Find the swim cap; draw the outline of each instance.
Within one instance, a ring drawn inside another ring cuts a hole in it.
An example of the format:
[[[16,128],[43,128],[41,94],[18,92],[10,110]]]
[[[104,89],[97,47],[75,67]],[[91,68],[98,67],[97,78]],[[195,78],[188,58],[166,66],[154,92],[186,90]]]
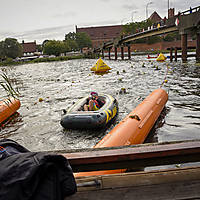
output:
[[[91,92],[92,97],[93,95],[98,96],[98,93],[96,92]]]

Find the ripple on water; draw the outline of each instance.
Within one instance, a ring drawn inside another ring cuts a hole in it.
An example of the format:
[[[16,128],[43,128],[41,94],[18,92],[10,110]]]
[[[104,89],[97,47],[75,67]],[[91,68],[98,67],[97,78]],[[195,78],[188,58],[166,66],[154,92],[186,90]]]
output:
[[[15,140],[19,142],[27,148],[33,151],[79,148],[85,148],[92,147],[106,134],[115,126],[113,124],[108,130],[92,131],[64,130],[60,124],[61,113],[63,108],[68,109],[72,104],[92,91],[96,91],[100,93],[107,93],[117,98],[119,105],[119,112],[118,117],[115,123],[118,123],[141,102],[147,96],[161,85],[166,73],[166,63],[159,63],[155,61],[149,61],[143,56],[134,56],[131,61],[123,60],[116,61],[112,60],[104,60],[112,69],[109,73],[102,75],[97,75],[89,70],[97,62],[94,59],[74,60],[59,62],[31,64],[0,68],[7,73],[9,77],[14,77],[15,82],[19,88],[21,95],[21,107],[19,111],[20,115],[16,119],[1,130],[1,137],[7,137]],[[199,130],[200,126],[199,120],[200,112],[200,70],[199,66],[195,65],[194,60],[190,60],[188,64],[174,63],[168,63],[170,68],[167,75],[168,83],[164,85],[169,94],[169,98],[166,109],[162,116],[151,132],[147,142],[157,142],[194,139],[200,139],[200,134]],[[126,88],[127,94],[119,94],[120,88]],[[43,101],[39,102],[40,97]],[[1,91],[3,95],[6,95]]]

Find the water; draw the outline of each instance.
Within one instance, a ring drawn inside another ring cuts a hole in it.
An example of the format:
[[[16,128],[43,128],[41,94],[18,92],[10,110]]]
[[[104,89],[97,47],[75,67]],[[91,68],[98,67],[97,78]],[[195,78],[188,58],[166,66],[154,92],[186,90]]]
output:
[[[10,123],[0,130],[0,138],[6,138],[13,139],[32,151],[39,151],[65,149],[93,147],[98,141],[114,127],[114,123],[108,130],[92,131],[65,130],[61,127],[60,122],[62,110],[69,108],[72,104],[92,91],[96,91],[100,93],[107,93],[113,95],[118,100],[119,106],[119,114],[116,123],[120,122],[126,115],[130,112],[147,96],[154,90],[160,87],[166,73],[166,65],[169,64],[170,68],[167,75],[168,82],[163,86],[169,93],[169,99],[162,115],[146,142],[158,142],[200,139],[200,65],[195,64],[195,60],[189,60],[188,64],[182,64],[180,61],[176,63],[160,63],[146,59],[147,56],[134,56],[131,61],[113,60],[104,60],[112,69],[109,74],[97,75],[91,72],[90,67],[97,61],[88,59],[80,60],[71,60],[63,62],[41,63],[7,67],[1,67],[0,72],[3,71],[9,76],[19,89],[20,93],[21,108],[19,110],[19,115]],[[127,94],[119,94],[120,88],[126,88]],[[0,88],[1,98],[5,97],[5,92]],[[40,97],[45,101],[39,102]],[[160,70],[155,70],[157,66]]]

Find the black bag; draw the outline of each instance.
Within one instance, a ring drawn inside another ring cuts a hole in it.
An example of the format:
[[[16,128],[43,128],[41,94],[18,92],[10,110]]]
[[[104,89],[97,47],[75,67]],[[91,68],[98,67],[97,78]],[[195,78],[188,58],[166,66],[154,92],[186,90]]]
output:
[[[30,152],[25,148],[14,141],[9,139],[5,139],[0,141],[0,200],[63,200],[67,196],[74,194],[77,190],[76,182],[75,181],[72,170],[69,164],[67,159],[61,155],[52,154],[43,152]]]

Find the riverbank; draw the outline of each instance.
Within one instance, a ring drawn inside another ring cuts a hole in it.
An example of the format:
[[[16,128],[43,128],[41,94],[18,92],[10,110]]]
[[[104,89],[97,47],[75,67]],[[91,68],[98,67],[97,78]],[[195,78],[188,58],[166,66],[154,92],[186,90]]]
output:
[[[27,59],[21,60],[14,60],[10,58],[5,61],[1,62],[0,61],[0,66],[4,66],[17,65],[27,64],[36,63],[48,62],[63,61],[71,60],[76,59],[92,58],[96,58],[95,57],[92,53],[91,55],[85,54],[81,54],[77,55],[64,56],[52,57],[40,57],[30,60],[25,60]]]

